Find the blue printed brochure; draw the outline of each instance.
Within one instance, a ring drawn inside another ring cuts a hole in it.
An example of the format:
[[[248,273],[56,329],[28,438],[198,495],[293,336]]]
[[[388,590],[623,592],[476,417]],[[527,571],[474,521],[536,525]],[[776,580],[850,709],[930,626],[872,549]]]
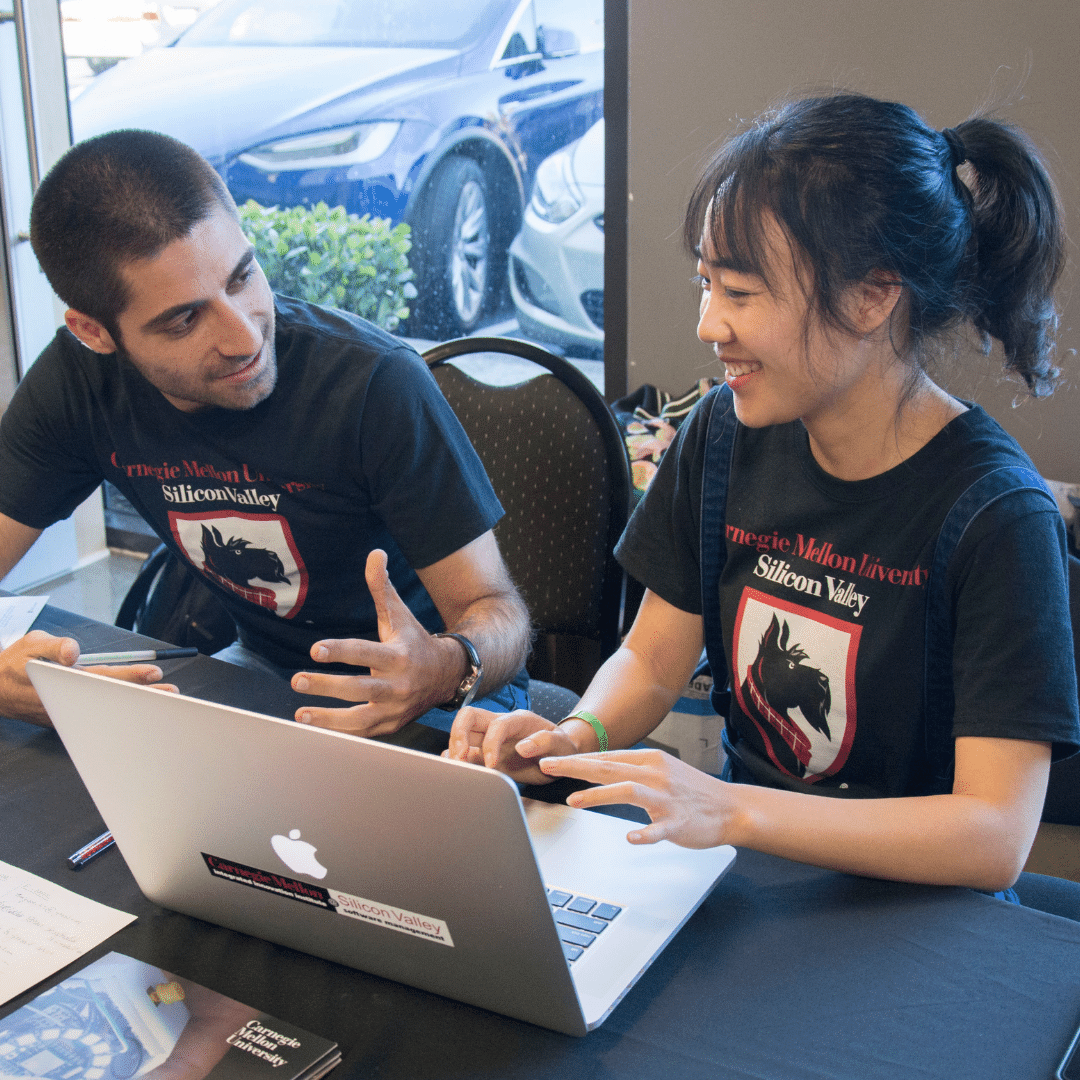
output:
[[[193,1080],[250,1080],[272,1076],[277,1080],[316,1080],[340,1062],[341,1056],[336,1044],[235,1001],[187,979],[113,951],[42,994],[0,1021],[0,1076],[46,1078],[61,1080],[134,1080],[160,1068],[158,1075]]]

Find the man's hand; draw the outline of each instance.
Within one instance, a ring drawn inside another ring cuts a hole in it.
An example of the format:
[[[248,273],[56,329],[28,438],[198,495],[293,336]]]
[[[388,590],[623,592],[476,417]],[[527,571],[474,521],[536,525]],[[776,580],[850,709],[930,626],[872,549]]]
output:
[[[548,784],[553,778],[540,770],[538,763],[540,757],[576,754],[580,750],[570,739],[568,732],[533,712],[518,710],[507,713],[496,713],[476,708],[461,709],[455,718],[450,735],[449,747],[443,756],[500,770],[519,783]]]
[[[53,661],[68,666],[73,666],[81,651],[78,644],[73,638],[59,638],[39,630],[33,630],[0,653],[0,715],[28,721],[43,726],[53,726],[24,670],[27,660],[37,658]],[[156,683],[163,677],[161,669],[148,663],[123,666],[103,666],[89,667],[84,670],[119,679],[146,685]],[[162,684],[159,688],[176,692],[176,686]]]
[[[303,707],[296,712],[296,721],[362,736],[389,734],[435,706],[452,699],[467,669],[466,658],[460,643],[452,639],[433,637],[418,621],[399,596],[388,576],[386,553],[378,549],[371,552],[366,563],[366,579],[377,611],[379,642],[357,639],[331,639],[318,642],[311,648],[312,659],[324,663],[341,662],[370,669],[370,675],[340,675],[303,672],[293,676],[292,687],[299,692],[356,701],[361,704],[345,709]]]

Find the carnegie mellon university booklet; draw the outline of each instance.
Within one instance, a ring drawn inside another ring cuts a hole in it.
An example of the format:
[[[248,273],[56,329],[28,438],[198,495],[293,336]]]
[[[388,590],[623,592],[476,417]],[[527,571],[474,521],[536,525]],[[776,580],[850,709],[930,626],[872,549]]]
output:
[[[336,1044],[228,998],[198,984],[113,951],[0,1021],[0,1077],[30,1077],[63,1080],[181,1080],[254,1080],[273,1077],[277,1080],[316,1080],[340,1062],[341,1056]]]

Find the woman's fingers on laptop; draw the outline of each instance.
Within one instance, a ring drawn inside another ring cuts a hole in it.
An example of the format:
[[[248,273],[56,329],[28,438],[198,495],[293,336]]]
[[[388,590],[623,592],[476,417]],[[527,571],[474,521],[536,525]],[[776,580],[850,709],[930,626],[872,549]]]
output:
[[[573,794],[566,799],[569,805],[580,808],[617,804],[637,805],[648,813],[652,824],[629,831],[627,838],[631,843],[645,844],[667,839],[684,847],[697,848],[711,847],[726,842],[725,831],[732,812],[729,785],[659,750],[645,749],[542,759],[539,766],[548,777],[570,776],[599,785]]]
[[[526,710],[498,713],[474,708],[460,710],[451,731],[448,756],[502,771],[517,781],[528,783],[548,783],[550,779],[537,768],[537,759],[545,754],[572,753],[574,749],[568,738],[557,730],[554,724],[535,713]]]
[[[447,755],[456,760],[465,760],[482,765],[482,744],[491,721],[498,714],[475,707],[466,707],[457,712],[449,736]]]

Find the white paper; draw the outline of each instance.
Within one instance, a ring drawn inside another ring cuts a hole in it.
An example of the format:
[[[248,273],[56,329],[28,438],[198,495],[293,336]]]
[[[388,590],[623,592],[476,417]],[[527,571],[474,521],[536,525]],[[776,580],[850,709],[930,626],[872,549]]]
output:
[[[48,595],[42,596],[24,596],[0,597],[0,649],[7,648],[27,632],[48,600]]]
[[[0,1005],[9,1000],[85,954],[101,942],[133,921],[136,917],[93,901],[4,862],[0,862]]]

